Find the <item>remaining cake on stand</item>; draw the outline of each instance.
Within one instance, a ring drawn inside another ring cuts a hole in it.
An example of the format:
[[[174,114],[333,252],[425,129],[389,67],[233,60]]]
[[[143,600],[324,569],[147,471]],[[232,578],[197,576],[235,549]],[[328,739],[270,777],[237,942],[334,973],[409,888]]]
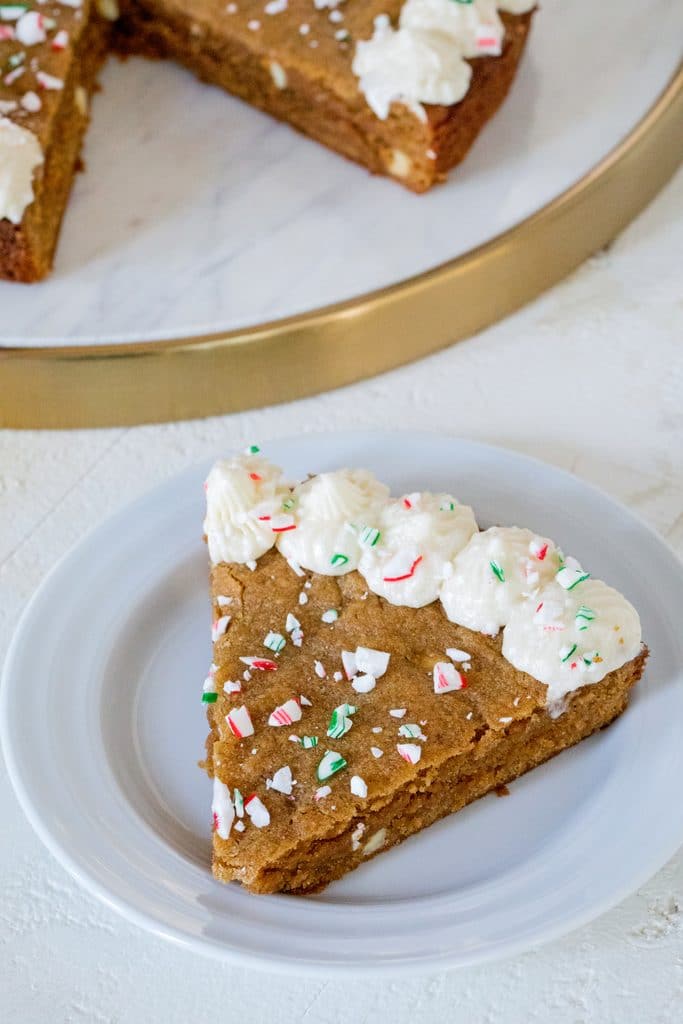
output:
[[[238,880],[255,892],[304,892],[316,890],[446,815],[515,778],[606,725],[623,711],[647,658],[637,613],[623,596],[588,573],[550,541],[518,527],[479,531],[472,510],[447,494],[414,493],[390,500],[387,489],[363,469],[323,474],[290,489],[279,471],[254,450],[216,465],[208,477],[205,531],[212,563],[213,661],[203,689],[210,724],[205,767],[214,780],[213,874],[223,881]]]
[[[475,138],[506,96],[523,53],[533,14],[533,0],[301,0],[121,0],[31,0],[0,5],[0,278],[33,282],[48,274],[88,118],[89,100],[106,50],[176,59],[206,81],[222,87],[377,174],[385,174],[418,193],[445,179],[447,172],[462,160]]]

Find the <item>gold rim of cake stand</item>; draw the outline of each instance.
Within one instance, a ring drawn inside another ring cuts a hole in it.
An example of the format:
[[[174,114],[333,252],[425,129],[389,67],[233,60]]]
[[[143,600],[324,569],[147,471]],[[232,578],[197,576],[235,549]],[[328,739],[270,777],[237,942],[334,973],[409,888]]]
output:
[[[683,158],[683,63],[661,95],[629,135],[585,176],[557,198],[518,225],[460,257],[400,283],[334,305],[278,321],[239,330],[155,342],[0,349],[0,426],[22,428],[74,428],[128,425],[205,417],[296,399],[353,382],[409,362],[464,339],[503,318],[557,282],[622,230],[669,180]]]

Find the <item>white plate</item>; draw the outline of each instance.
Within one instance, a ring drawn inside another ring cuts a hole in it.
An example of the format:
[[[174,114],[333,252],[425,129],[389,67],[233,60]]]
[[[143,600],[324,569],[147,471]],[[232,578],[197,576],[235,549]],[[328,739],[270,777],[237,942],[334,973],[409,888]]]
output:
[[[663,89],[678,65],[683,34],[683,4],[678,0],[615,0],[598,3],[541,0],[526,56],[507,102],[446,185],[420,198],[349,163],[167,62],[110,61],[103,76],[104,93],[96,97],[85,149],[86,173],[78,176],[64,225],[53,278],[29,289],[0,283],[0,343],[34,344],[156,339],[252,325],[339,301],[403,279],[451,259],[506,230],[564,191],[627,135]]]
[[[680,626],[683,572],[667,547],[627,511],[581,481],[529,458],[467,441],[380,432],[309,437],[270,444],[266,452],[293,476],[347,465],[367,465],[398,492],[423,488],[451,490],[476,508],[481,522],[520,523],[556,539],[594,572],[624,591],[640,611],[652,656],[629,710],[613,726],[514,783],[509,799],[486,798],[363,866],[315,897],[259,896],[214,881],[209,871],[211,783],[196,766],[207,730],[199,692],[210,657],[207,558],[201,535],[205,465],[184,473],[121,512],[84,539],[50,574],[28,607],[8,655],[2,690],[2,739],[13,784],[32,823],[54,854],[89,889],[134,921],[197,950],[275,969],[394,971],[429,969],[492,959],[560,934],[599,914],[641,884],[672,855],[683,839],[681,722],[683,718],[683,636]]]

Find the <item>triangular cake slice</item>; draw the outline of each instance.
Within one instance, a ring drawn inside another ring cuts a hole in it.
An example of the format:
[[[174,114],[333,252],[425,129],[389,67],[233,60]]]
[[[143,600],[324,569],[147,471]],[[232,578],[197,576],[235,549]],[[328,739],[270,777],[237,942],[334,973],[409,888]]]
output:
[[[289,489],[278,470],[255,452],[216,464],[208,479],[205,529],[212,561],[213,662],[203,689],[210,725],[205,769],[213,776],[213,872],[222,881],[238,880],[254,892],[313,892],[432,823],[515,778],[611,722],[623,711],[646,660],[637,613],[623,596],[590,575],[546,539],[519,528],[478,531],[473,512],[450,495],[418,493],[392,499],[371,474],[356,469],[323,474]]]

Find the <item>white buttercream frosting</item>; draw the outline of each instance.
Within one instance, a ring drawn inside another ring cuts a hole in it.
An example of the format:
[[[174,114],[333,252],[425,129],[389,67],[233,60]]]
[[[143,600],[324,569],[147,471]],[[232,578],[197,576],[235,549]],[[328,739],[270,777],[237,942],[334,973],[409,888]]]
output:
[[[639,617],[632,605],[620,593],[599,580],[586,579],[568,591],[553,580],[537,596],[513,608],[503,633],[503,656],[516,668],[529,674],[548,686],[547,702],[552,704],[560,700],[568,693],[588,683],[596,683],[639,653],[641,646],[641,627]]]
[[[370,590],[396,605],[421,608],[439,598],[449,621],[494,637],[503,627],[502,654],[513,666],[548,686],[548,706],[557,711],[565,695],[583,685],[596,682],[634,657],[642,649],[639,615],[621,594],[589,575],[574,558],[564,556],[552,541],[520,527],[494,527],[479,533],[473,512],[450,495],[418,492],[390,500],[389,490],[368,471],[345,469],[316,476],[292,488],[284,483],[281,470],[258,455],[249,454],[215,464],[207,480],[207,511],[205,526],[212,562],[250,563],[275,544],[300,576],[304,569],[323,575],[342,575],[359,568]],[[341,655],[349,678],[362,671],[373,684],[384,669],[359,658],[360,647],[355,656],[344,650]],[[450,647],[447,654],[456,664],[468,658],[467,653]],[[294,615],[286,630],[299,626]],[[457,688],[456,670],[450,688]]]
[[[537,6],[537,0],[497,0],[497,8],[505,12],[515,15],[520,15],[528,12]]]
[[[289,489],[282,479],[282,471],[258,455],[242,455],[215,463],[206,481],[207,512],[204,525],[211,561],[246,563],[259,557],[274,545],[278,534],[274,528],[281,524],[283,498],[289,497]]]
[[[537,592],[541,586],[553,578],[558,568],[557,550],[552,543],[528,530],[515,527],[494,527],[476,535],[454,560],[452,576],[445,581],[441,590],[441,600],[448,619],[478,632],[494,635],[505,625],[514,607]]]
[[[374,34],[370,40],[357,42],[352,71],[359,77],[359,87],[372,111],[382,120],[387,119],[392,102],[398,101],[412,109],[421,117],[425,116],[420,104],[452,105],[460,101],[468,90],[472,71],[457,49],[446,36],[392,28],[386,15],[375,18]]]
[[[24,212],[34,199],[33,181],[34,171],[44,162],[43,154],[37,138],[33,132],[5,117],[0,117],[0,219],[6,218],[15,225],[21,223]]]
[[[293,491],[296,529],[279,535],[278,545],[282,554],[302,567],[324,575],[339,575],[357,568],[362,554],[361,536],[363,529],[376,523],[389,495],[389,490],[368,471],[360,469],[345,469],[334,472],[320,474],[297,486]]]
[[[402,103],[423,119],[427,116],[421,104],[454,105],[468,92],[472,70],[466,59],[501,54],[505,32],[504,25],[498,14],[499,9],[514,14],[523,14],[535,7],[535,0],[473,0],[469,3],[456,0],[406,0],[401,9],[398,25],[393,28],[386,13],[375,18],[373,37],[357,42],[352,68],[368,104],[379,118],[386,119],[393,101]]]
[[[477,531],[477,524],[471,507],[459,504],[451,495],[422,492],[391,501],[384,507],[378,524],[379,537],[370,536],[365,544],[359,567],[371,590],[393,604],[420,608],[438,598],[443,580],[452,570],[452,560]]]
[[[504,34],[504,26],[497,12],[496,0],[475,0],[471,3],[462,3],[455,0],[407,0],[401,11],[400,26],[412,33],[432,33],[447,37],[464,58],[472,58],[488,54],[498,55],[501,51]]]

